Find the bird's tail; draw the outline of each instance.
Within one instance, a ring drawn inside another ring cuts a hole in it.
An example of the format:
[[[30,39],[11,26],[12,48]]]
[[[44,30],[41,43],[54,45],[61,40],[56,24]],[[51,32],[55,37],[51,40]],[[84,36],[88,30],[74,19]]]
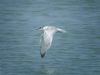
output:
[[[65,33],[66,31],[62,29],[58,28],[57,30],[60,32],[61,32]]]

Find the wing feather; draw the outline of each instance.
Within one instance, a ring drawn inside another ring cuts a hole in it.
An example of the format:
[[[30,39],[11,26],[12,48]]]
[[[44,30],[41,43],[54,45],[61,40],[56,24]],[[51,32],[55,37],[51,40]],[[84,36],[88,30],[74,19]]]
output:
[[[41,48],[40,52],[42,59],[44,57],[47,51],[50,47],[52,42],[52,36],[49,35],[48,32],[44,32],[41,38]]]

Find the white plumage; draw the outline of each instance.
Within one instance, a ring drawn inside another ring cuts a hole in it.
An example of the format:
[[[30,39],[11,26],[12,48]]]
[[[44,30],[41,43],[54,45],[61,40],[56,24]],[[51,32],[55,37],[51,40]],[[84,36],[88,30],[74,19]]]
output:
[[[56,32],[60,31],[58,32],[67,32],[62,29],[52,26],[44,26],[42,29],[41,27],[38,29],[42,31],[41,40],[40,38],[41,48],[40,52],[42,59],[44,57],[47,51],[51,46],[53,38],[53,36]]]

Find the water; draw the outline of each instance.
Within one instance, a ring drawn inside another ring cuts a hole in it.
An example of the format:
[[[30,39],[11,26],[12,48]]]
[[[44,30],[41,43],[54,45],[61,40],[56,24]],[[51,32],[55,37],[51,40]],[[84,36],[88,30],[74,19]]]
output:
[[[0,75],[100,75],[100,1],[98,0],[0,0]],[[51,25],[59,27],[64,29],[68,32],[65,34],[58,33],[54,36],[54,40],[52,46],[48,51],[45,58],[41,61],[40,52],[39,42],[40,36],[40,32],[35,29],[39,28],[40,26],[44,26],[45,25]]]

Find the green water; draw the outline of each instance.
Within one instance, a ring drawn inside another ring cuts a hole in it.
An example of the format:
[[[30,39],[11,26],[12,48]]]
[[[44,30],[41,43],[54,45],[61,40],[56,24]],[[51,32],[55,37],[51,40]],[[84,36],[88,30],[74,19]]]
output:
[[[0,0],[0,75],[100,75],[100,1],[98,0]],[[39,44],[40,36],[40,32],[36,30],[38,28],[45,25],[51,25],[59,27],[67,31],[67,33],[65,34],[57,33],[54,37],[53,43],[51,47],[48,51],[44,59],[42,60],[41,61],[40,52],[40,48]]]

